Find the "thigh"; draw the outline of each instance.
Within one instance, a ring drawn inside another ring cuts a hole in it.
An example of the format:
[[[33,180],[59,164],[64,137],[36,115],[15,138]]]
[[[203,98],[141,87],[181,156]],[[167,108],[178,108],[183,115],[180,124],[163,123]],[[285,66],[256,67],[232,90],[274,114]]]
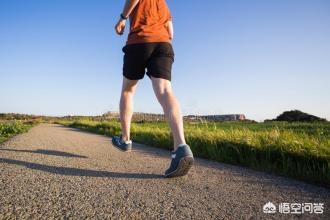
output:
[[[158,44],[150,58],[147,65],[147,75],[150,77],[160,78],[165,79],[170,81],[171,77],[172,65],[174,61],[174,53],[172,45],[169,43],[158,43]]]
[[[124,75],[123,79],[122,88],[122,92],[132,92],[134,93],[136,89],[138,81],[139,80],[131,80],[127,78]]]

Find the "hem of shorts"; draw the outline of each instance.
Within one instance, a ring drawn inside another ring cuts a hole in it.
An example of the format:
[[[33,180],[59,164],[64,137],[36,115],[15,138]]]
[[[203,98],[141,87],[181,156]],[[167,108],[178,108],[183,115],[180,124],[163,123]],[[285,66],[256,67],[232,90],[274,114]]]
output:
[[[148,73],[145,74],[151,79],[151,77],[156,78],[167,79],[165,80],[171,81],[171,77],[167,77],[162,75],[156,75],[158,76],[152,75],[151,75]]]
[[[133,78],[129,76],[128,77],[125,73],[121,74],[124,75],[122,76],[130,80],[140,80],[144,78],[144,76],[140,78]]]

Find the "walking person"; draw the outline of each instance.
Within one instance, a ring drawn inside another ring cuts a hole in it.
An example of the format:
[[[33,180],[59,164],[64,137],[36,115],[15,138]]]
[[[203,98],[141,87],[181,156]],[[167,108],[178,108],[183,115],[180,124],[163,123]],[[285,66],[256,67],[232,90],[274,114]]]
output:
[[[132,142],[130,138],[130,128],[133,111],[133,97],[136,90],[138,81],[142,79],[146,73],[151,80],[154,92],[158,100],[161,105],[172,132],[174,145],[172,153],[171,163],[169,167],[165,172],[165,177],[171,177],[182,176],[188,173],[194,161],[192,152],[186,143],[184,135],[183,120],[178,101],[174,95],[171,85],[171,71],[174,60],[174,52],[172,47],[173,31],[173,26],[171,14],[165,0],[126,0],[125,5],[118,22],[115,27],[116,34],[123,35],[128,17],[130,22],[130,30],[126,44],[123,48],[124,55],[123,74],[123,79],[120,103],[120,107],[121,135],[112,137],[112,144],[121,150],[126,152],[131,150],[132,146]]]

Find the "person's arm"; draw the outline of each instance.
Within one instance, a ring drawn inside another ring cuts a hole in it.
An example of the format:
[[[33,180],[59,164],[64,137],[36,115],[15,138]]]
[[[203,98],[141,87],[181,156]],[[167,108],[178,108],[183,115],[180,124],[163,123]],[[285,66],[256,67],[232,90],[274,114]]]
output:
[[[116,33],[120,35],[122,35],[124,32],[125,27],[127,18],[128,18],[131,13],[137,4],[138,4],[139,0],[126,0],[125,5],[123,11],[120,16],[120,18],[115,27]]]
[[[166,28],[169,34],[170,40],[173,40],[174,35],[173,20],[171,13],[165,1],[165,5],[167,10],[167,19]]]
[[[169,20],[167,23],[167,29],[170,36],[171,41],[172,40],[174,36],[174,31],[173,24],[172,20]]]
[[[128,18],[131,13],[137,4],[138,4],[139,0],[126,0],[124,8],[122,14],[124,17]]]

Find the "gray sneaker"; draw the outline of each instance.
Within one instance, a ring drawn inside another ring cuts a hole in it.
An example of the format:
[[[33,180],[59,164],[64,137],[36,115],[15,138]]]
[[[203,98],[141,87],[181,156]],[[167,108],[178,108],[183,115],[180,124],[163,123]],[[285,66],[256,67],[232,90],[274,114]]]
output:
[[[122,140],[122,137],[120,136],[114,136],[112,139],[112,144],[117,148],[122,151],[127,152],[131,151],[132,147],[132,141],[126,141]]]
[[[192,166],[194,162],[194,159],[193,154],[189,146],[187,145],[179,145],[179,146],[176,151],[172,151],[172,160],[170,166],[165,172],[165,177],[175,177],[182,176],[186,175]]]

